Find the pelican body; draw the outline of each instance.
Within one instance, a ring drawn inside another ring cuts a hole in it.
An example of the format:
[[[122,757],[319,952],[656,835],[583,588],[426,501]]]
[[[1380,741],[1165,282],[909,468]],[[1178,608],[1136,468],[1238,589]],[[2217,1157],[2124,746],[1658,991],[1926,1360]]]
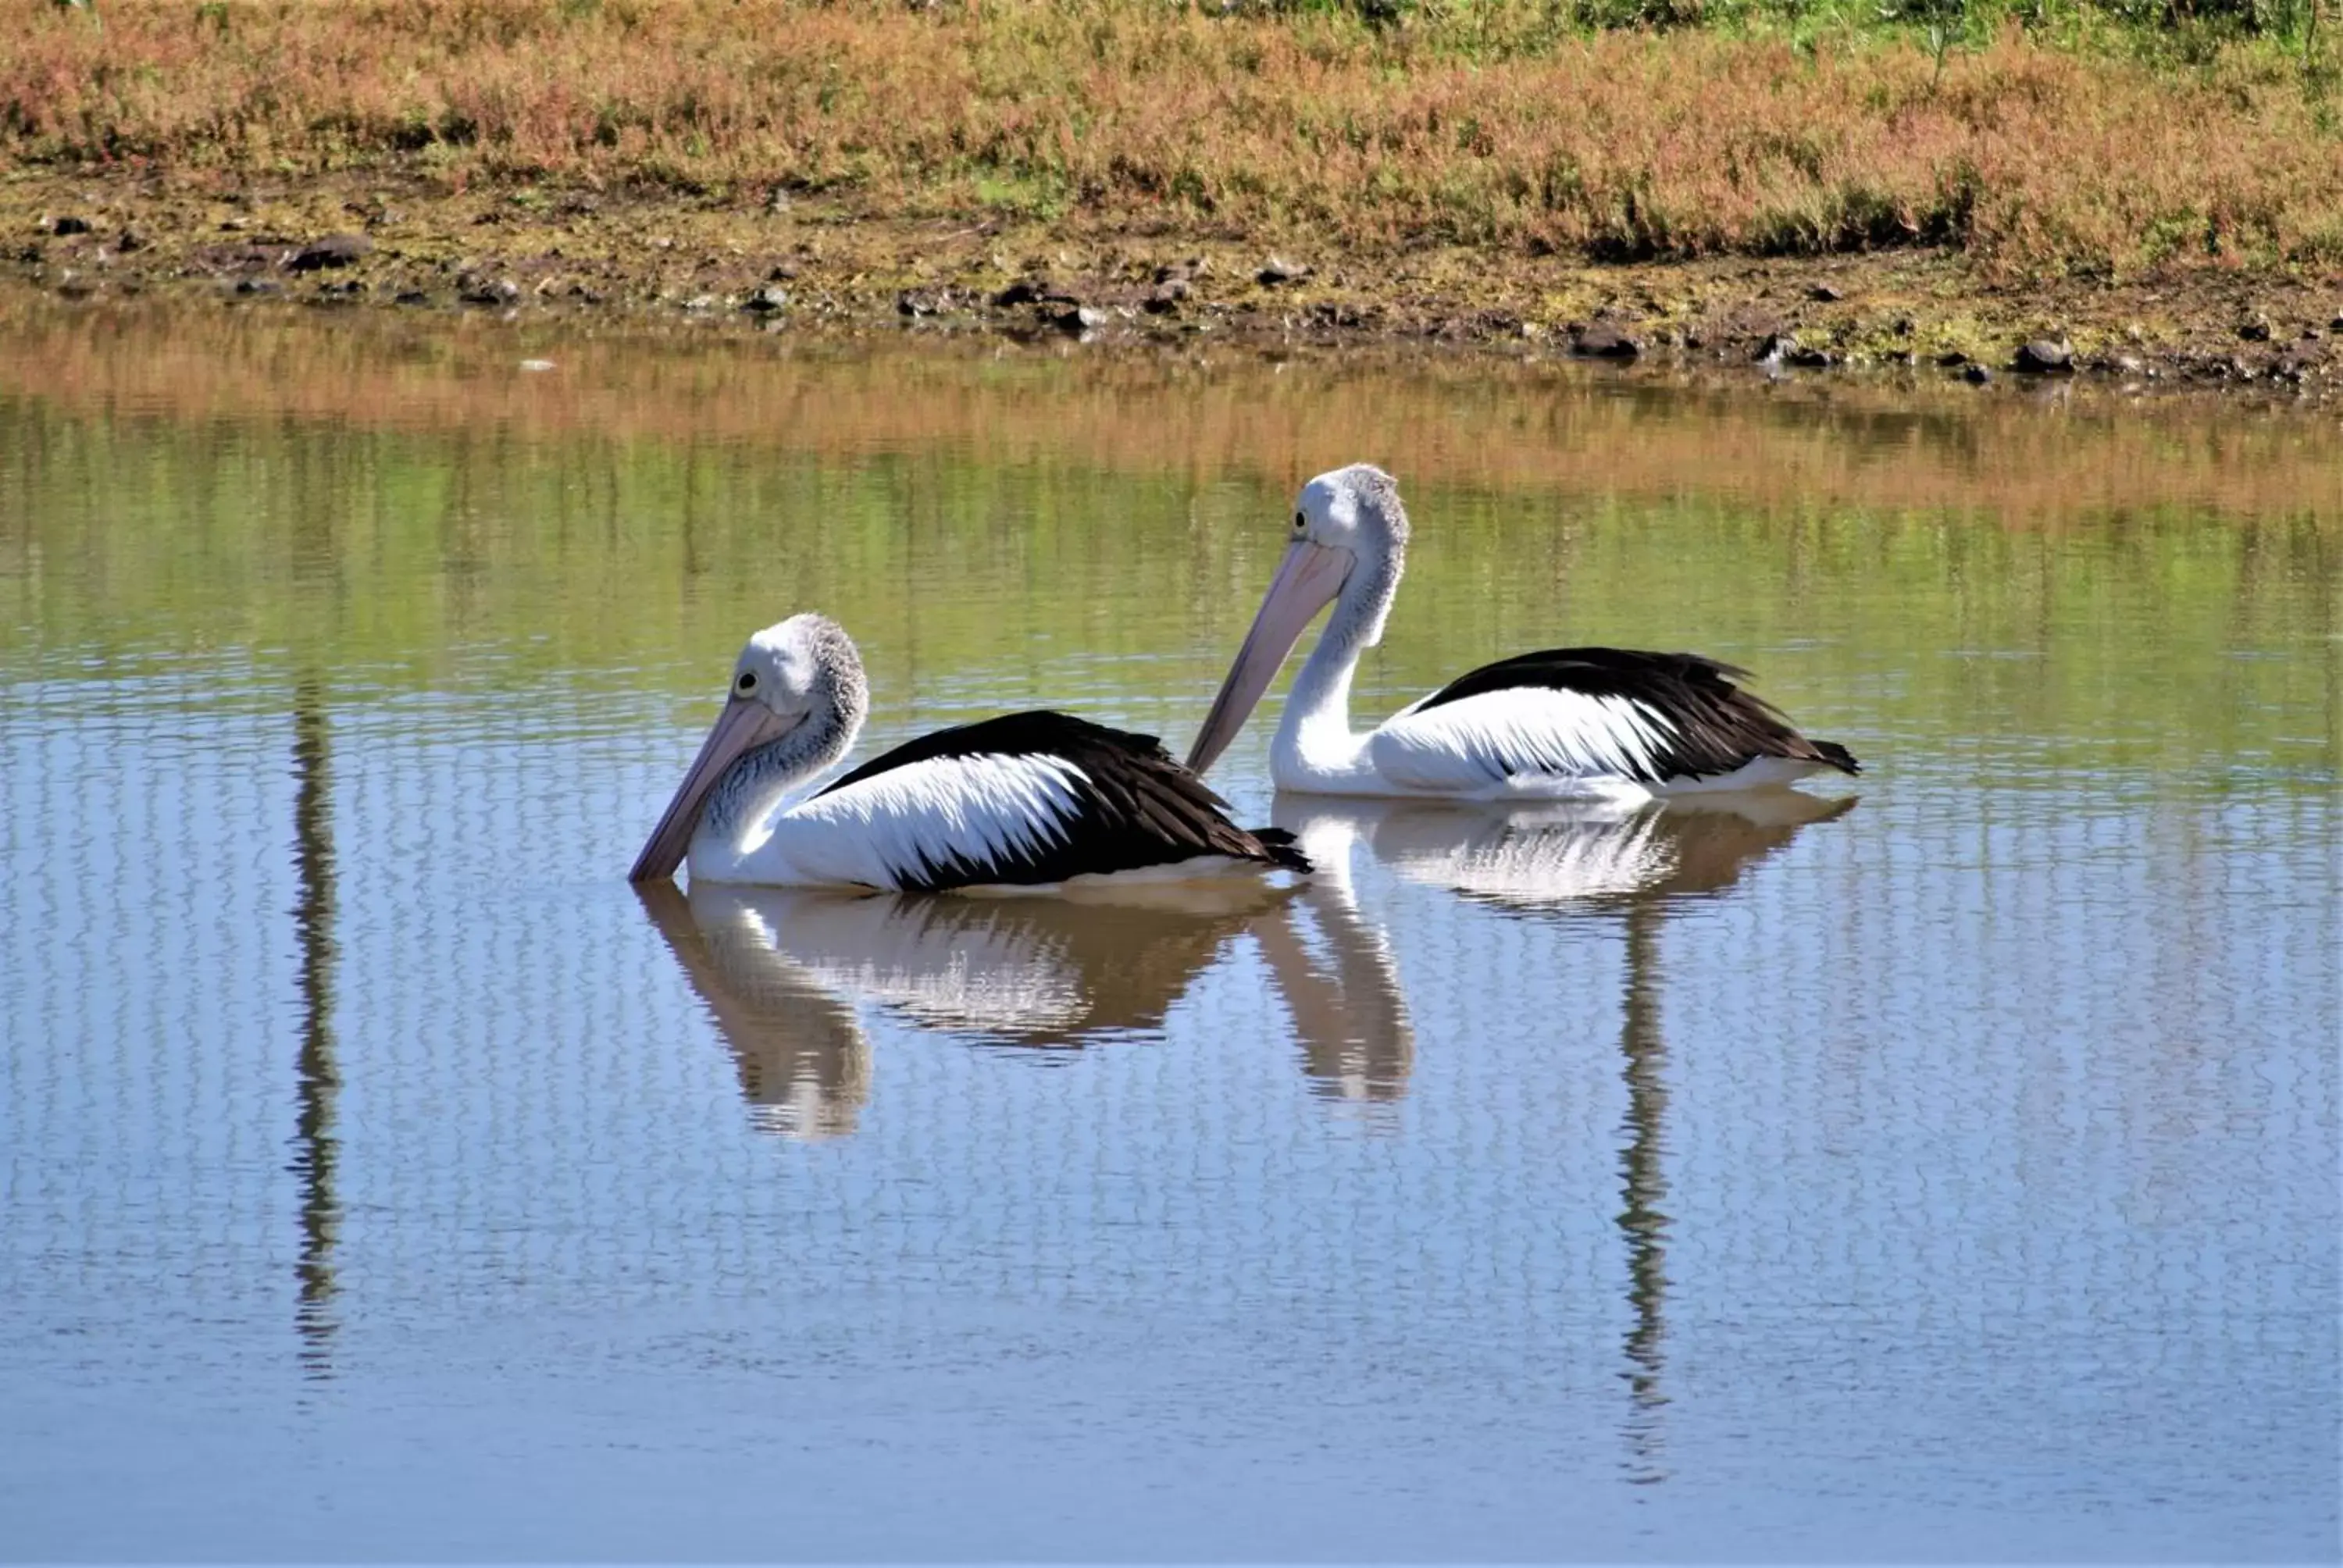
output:
[[[904,743],[810,793],[809,789],[850,751],[868,711],[868,688],[854,643],[833,620],[803,613],[755,634],[737,659],[728,702],[629,873],[635,882],[669,879],[688,858],[693,881],[934,892],[959,889],[1061,890],[1111,877],[1165,879],[1309,869],[1286,832],[1239,829],[1225,815],[1225,803],[1163,751],[1157,740],[1049,710],[1017,713],[935,732]]]
[[[1691,792],[1780,788],[1825,768],[1854,775],[1859,765],[1844,746],[1803,737],[1771,705],[1736,685],[1746,672],[1700,656],[1587,647],[1526,653],[1469,671],[1363,736],[1350,727],[1349,693],[1361,654],[1379,642],[1403,570],[1409,524],[1394,481],[1378,467],[1359,464],[1316,477],[1301,490],[1290,546],[1187,759],[1202,775],[1238,733],[1303,631],[1330,603],[1333,611],[1290,693],[1272,749],[1272,780],[1280,790],[1324,795],[1394,796],[1478,800],[1588,798],[1634,800]]]

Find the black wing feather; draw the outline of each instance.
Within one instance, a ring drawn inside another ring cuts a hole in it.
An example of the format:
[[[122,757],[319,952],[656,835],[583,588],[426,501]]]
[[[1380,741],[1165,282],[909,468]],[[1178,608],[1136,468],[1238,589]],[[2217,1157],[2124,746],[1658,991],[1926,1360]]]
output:
[[[907,765],[932,760],[988,756],[1049,756],[1072,764],[1084,777],[1075,787],[1076,809],[1059,841],[1025,852],[978,860],[958,856],[927,860],[905,883],[911,890],[934,891],[980,884],[1034,885],[1061,881],[1074,876],[1138,869],[1212,855],[1305,872],[1312,869],[1287,832],[1275,829],[1243,829],[1228,819],[1225,801],[1166,752],[1156,737],[1112,729],[1051,709],[1011,714],[935,731],[896,747],[840,778],[820,793],[828,794]]]
[[[1467,698],[1525,687],[1542,687],[1594,697],[1627,699],[1667,719],[1672,736],[1638,774],[1645,783],[1674,777],[1710,777],[1728,773],[1763,756],[1818,762],[1849,774],[1859,773],[1859,763],[1845,748],[1835,742],[1810,740],[1798,732],[1772,704],[1738,686],[1748,671],[1703,656],[1588,647],[1533,651],[1494,662],[1468,672],[1421,701],[1411,711],[1421,712]]]

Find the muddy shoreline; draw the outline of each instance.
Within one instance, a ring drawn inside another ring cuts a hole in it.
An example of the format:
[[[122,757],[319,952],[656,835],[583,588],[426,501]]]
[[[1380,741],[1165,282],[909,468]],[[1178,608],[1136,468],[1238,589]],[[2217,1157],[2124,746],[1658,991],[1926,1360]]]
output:
[[[1472,347],[1738,375],[1890,375],[1976,387],[2077,381],[2137,397],[2187,390],[2326,408],[2343,397],[2343,282],[2197,269],[2147,282],[2010,285],[1979,277],[1957,253],[1918,248],[1837,256],[1590,265],[1580,259],[1425,246],[1372,256],[1325,252],[1182,224],[914,220],[775,190],[752,202],[582,186],[465,191],[376,174],[267,182],[16,173],[0,186],[0,281],[65,299],[181,297],[192,303],[460,312],[836,337],[886,331],[1079,339],[1112,346]]]

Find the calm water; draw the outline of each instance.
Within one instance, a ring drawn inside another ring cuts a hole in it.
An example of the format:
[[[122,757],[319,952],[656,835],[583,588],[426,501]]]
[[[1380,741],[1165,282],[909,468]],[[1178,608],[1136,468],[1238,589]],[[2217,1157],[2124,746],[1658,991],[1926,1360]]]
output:
[[[2237,415],[1673,387],[1537,367],[1108,364],[1044,353],[789,357],[764,343],[626,343],[226,316],[17,318],[0,334],[0,1555],[37,1557],[2330,1558],[2338,1555],[2338,951],[2343,951],[2343,429]],[[873,672],[877,745],[956,718],[1049,701],[1186,741],[1268,576],[1297,480],[1352,457],[1395,468],[1418,519],[1410,579],[1362,694],[1378,714],[1479,658],[1559,640],[1692,647],[1756,668],[1765,691],[1871,767],[1803,810],[1588,819],[1272,800],[1259,723],[1218,778],[1246,815],[1295,826],[1334,869],[1299,896],[1142,910],[630,890],[620,875],[699,737],[744,633],[801,607],[844,619]]]

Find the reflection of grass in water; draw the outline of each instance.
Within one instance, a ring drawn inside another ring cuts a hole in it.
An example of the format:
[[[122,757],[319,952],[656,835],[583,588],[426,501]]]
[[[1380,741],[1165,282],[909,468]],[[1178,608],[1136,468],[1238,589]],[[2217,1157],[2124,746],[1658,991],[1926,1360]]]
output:
[[[805,606],[839,615],[866,648],[890,724],[940,718],[943,702],[1061,703],[1184,734],[1233,648],[1272,566],[1292,481],[1353,455],[1386,459],[1408,483],[1419,535],[1389,639],[1363,672],[1361,711],[1381,711],[1475,659],[1561,640],[1693,647],[1755,665],[1765,692],[1889,772],[1945,736],[2034,737],[2060,765],[2335,769],[2332,658],[2237,658],[2337,631],[2338,445],[2311,423],[2186,407],[2056,417],[1996,403],[1913,408],[1841,387],[1817,397],[1686,395],[1547,371],[1235,366],[1206,377],[1151,363],[880,357],[849,361],[581,340],[563,345],[558,374],[520,377],[521,341],[499,329],[403,349],[392,329],[91,314],[15,340],[13,381],[55,391],[0,403],[0,623],[55,654],[305,653],[390,688],[528,684],[551,674],[618,692],[707,698],[745,631]],[[297,596],[282,572],[296,519],[321,522],[332,565]]]
[[[2343,446],[2314,422],[2197,403],[2134,406],[2076,399],[2051,417],[2022,398],[1975,398],[1964,389],[1838,383],[1689,391],[1563,367],[1404,353],[1268,366],[1232,357],[1208,369],[1152,356],[1064,357],[984,343],[969,351],[817,345],[779,356],[769,340],[706,332],[578,335],[566,321],[522,330],[469,317],[418,323],[387,315],[333,322],[131,306],[65,311],[16,296],[15,315],[0,314],[0,374],[65,408],[151,408],[181,419],[306,419],[393,432],[598,438],[640,444],[639,470],[680,460],[673,446],[699,442],[837,457],[941,449],[1168,477],[1237,471],[1282,487],[1336,461],[1368,457],[1395,465],[1407,484],[1457,479],[1643,498],[1724,491],[1761,508],[1966,511],[2028,528],[2181,504],[2237,518],[2299,516],[2308,527],[2343,527]],[[540,354],[556,361],[553,375],[518,376],[517,363]]]
[[[1081,211],[1114,220],[1186,221],[1369,244],[1428,238],[1634,257],[1824,251],[1921,241],[1957,246],[2007,274],[2132,271],[2152,263],[2270,266],[2343,261],[2343,146],[2319,130],[2331,104],[2308,27],[2312,0],[2245,0],[2186,8],[2227,17],[2173,28],[2141,25],[2182,10],[2150,0],[2067,8],[1979,1],[1882,6],[1866,0],[1527,0],[1212,7],[1111,0],[1002,5],[718,4],[713,0],[408,0],[408,4],[136,5],[112,12],[105,31],[48,6],[32,12],[0,63],[0,146],[23,158],[266,172],[416,166],[455,178],[643,180],[697,195],[772,182],[857,193],[890,211]],[[2163,238],[2176,224],[2198,238],[2177,251]]]

